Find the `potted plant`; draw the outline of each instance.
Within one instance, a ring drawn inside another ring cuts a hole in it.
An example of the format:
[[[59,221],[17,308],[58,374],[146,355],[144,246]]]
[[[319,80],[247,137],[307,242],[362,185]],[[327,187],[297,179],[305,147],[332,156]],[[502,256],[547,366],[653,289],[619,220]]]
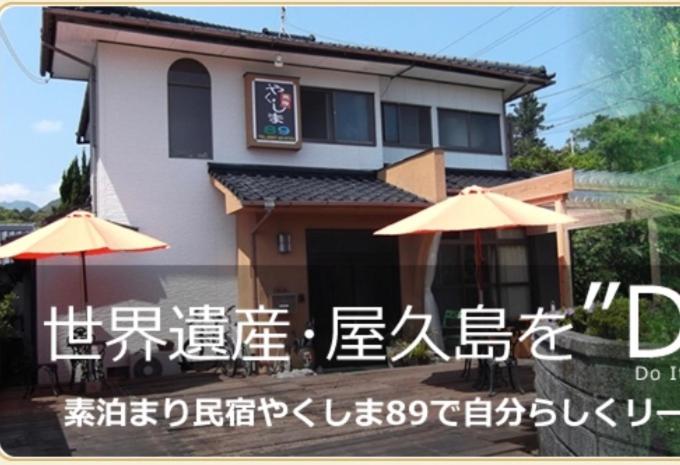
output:
[[[391,360],[397,355],[407,349],[411,342],[403,339],[395,339],[386,347],[386,353],[389,367],[403,366],[422,365],[432,363],[435,358],[435,355],[425,342],[421,341],[402,358],[396,361]]]

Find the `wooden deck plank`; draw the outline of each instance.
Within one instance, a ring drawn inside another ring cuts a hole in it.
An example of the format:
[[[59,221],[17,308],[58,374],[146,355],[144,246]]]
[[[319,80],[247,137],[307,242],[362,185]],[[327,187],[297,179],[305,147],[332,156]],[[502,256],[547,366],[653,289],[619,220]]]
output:
[[[335,413],[353,408],[356,401],[369,397],[386,402],[395,399],[403,401],[444,399],[464,401],[477,397],[487,399],[486,393],[475,390],[472,382],[460,379],[460,363],[391,369],[379,369],[286,379],[260,375],[247,378],[227,378],[211,373],[195,373],[157,379],[111,382],[111,391],[101,393],[106,397],[119,397],[124,401],[143,397],[160,401],[167,397],[184,399],[190,407],[187,423],[183,428],[170,428],[167,420],[161,419],[156,427],[73,428],[63,426],[65,395],[58,398],[46,395],[29,401],[21,399],[22,389],[0,391],[0,444],[12,455],[125,455],[278,456],[312,455],[317,456],[477,456],[529,454],[535,446],[535,433],[529,425],[513,428],[451,428],[438,423],[436,410],[431,408],[426,424],[416,427],[409,425],[393,426],[385,424],[364,429],[353,422],[338,428],[326,425],[324,400],[331,397]],[[315,401],[305,412],[317,425],[309,429],[291,415],[267,427],[258,413],[255,427],[192,427],[196,412],[192,405],[198,397],[247,398],[272,397],[293,406],[309,397]],[[524,388],[532,386],[532,371],[529,365],[520,370]],[[534,398],[531,392],[523,395],[509,393],[523,403]],[[501,402],[505,391],[502,387],[493,402]],[[463,424],[462,412],[454,417]]]

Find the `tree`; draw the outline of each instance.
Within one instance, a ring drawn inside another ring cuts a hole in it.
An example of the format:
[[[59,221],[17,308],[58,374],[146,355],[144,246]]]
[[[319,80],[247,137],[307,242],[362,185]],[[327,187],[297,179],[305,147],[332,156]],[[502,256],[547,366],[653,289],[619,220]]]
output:
[[[62,180],[59,191],[60,191],[61,204],[59,209],[59,213],[65,213],[77,209],[90,209],[90,165],[83,150],[80,162],[76,156],[62,175]]]
[[[513,170],[524,171],[535,173],[548,173],[563,170],[569,168],[584,170],[600,170],[605,169],[605,161],[597,152],[591,151],[577,151],[572,153],[570,147],[564,147],[560,149],[554,149],[548,146],[540,147],[529,147],[521,156],[514,157],[511,161],[511,167]]]
[[[636,172],[668,164],[680,160],[680,111],[666,106],[650,105],[646,109],[629,116],[617,117],[598,115],[590,125],[575,131],[575,139],[583,151],[602,160],[603,170]]]
[[[523,96],[518,104],[512,105],[512,112],[507,118],[510,123],[513,149],[513,156],[522,156],[532,149],[547,147],[544,138],[539,137],[539,131],[548,129],[551,127],[544,124],[546,104],[540,103],[535,95],[532,93]]]

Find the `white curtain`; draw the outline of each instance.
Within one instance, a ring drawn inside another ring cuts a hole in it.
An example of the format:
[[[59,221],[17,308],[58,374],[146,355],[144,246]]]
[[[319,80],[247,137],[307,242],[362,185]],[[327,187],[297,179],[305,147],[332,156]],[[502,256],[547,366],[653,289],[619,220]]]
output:
[[[433,342],[440,348],[444,348],[444,341],[441,320],[437,304],[431,289],[437,269],[437,264],[439,248],[441,240],[442,233],[435,233],[431,242],[426,261],[426,270],[424,278],[424,313],[432,316],[432,321],[430,327],[429,335]]]

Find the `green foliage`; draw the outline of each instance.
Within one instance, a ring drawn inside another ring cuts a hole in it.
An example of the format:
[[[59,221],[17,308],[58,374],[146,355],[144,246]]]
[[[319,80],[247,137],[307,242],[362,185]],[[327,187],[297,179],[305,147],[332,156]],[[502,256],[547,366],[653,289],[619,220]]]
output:
[[[16,317],[14,306],[14,303],[17,299],[17,295],[11,292],[4,295],[0,301],[0,339],[11,337],[15,335],[16,333],[13,326],[13,322]]]
[[[532,147],[524,151],[522,155],[514,157],[511,161],[511,167],[513,170],[526,171],[536,173],[548,173],[563,170],[569,168],[588,170],[599,170],[604,169],[604,162],[602,158],[593,153],[588,152],[582,153],[577,152],[573,154],[567,149],[556,150],[548,147]]]
[[[592,311],[588,312],[581,307],[577,308],[562,321],[563,325],[571,323],[574,331],[607,339],[627,341],[629,337],[629,307],[630,303],[627,298],[620,297],[615,299],[607,309],[603,309],[601,304],[596,305]],[[658,345],[666,345],[672,342],[680,329],[680,314],[671,301],[665,299],[652,303],[648,300],[641,299],[639,303],[640,327],[640,342]]]
[[[394,364],[398,366],[418,364],[426,364],[431,362],[434,357],[433,353],[425,342],[421,341],[404,357]],[[387,348],[387,356],[390,359],[407,349],[412,342],[412,339],[394,339]]]
[[[590,283],[594,281],[607,282],[618,281],[622,283],[622,289],[627,289],[630,284],[642,284],[651,282],[647,223],[643,221],[636,221],[578,230],[571,233],[571,242],[573,261],[573,289],[575,302],[584,302]]]
[[[680,160],[680,8],[603,8],[590,13],[598,26],[592,38],[590,60],[585,66],[592,74],[589,78],[600,79],[601,83],[593,87],[591,93],[597,96],[595,105],[610,115],[598,115],[592,123],[574,133],[580,151],[600,158],[606,170],[637,172]]]
[[[607,113],[596,116],[592,123],[573,132],[575,145],[573,154],[569,147],[557,149],[547,148],[535,134],[542,129],[545,106],[526,96],[508,117],[513,124],[513,145],[516,157],[512,161],[512,168],[542,173],[568,168],[637,172],[671,163],[680,160],[680,8],[606,8],[589,11],[588,15],[597,26],[584,69],[593,74],[585,78],[600,81],[589,89],[593,106]]]
[[[562,321],[562,325],[571,324],[574,331],[581,333],[586,333],[588,326],[589,313],[581,306],[579,306],[570,314]]]
[[[33,213],[29,208],[22,211],[8,209],[0,207],[0,223],[48,223],[76,209],[90,209],[91,198],[90,193],[90,164],[84,151],[79,159],[75,157],[63,173],[59,190],[61,199],[57,202],[52,202],[42,209]]]
[[[597,306],[590,314],[587,323],[586,334],[607,339],[622,340],[628,340],[629,332],[629,301],[625,298],[617,298],[612,303],[609,308],[605,310],[601,306]],[[649,312],[649,304],[645,301],[640,301],[640,313],[646,316]],[[644,323],[641,327],[641,332],[644,332],[645,326]]]
[[[594,73],[616,72],[612,79],[608,81],[608,87],[613,91],[609,97],[611,102],[620,102],[622,97],[637,97],[639,103],[652,101],[673,105],[680,103],[680,86],[678,81],[680,74],[680,8],[660,8],[610,8],[597,10],[598,29],[592,44],[595,53],[599,58],[599,69],[595,69]]]
[[[507,119],[510,124],[511,128],[513,151],[513,156],[518,156],[525,155],[532,149],[545,147],[545,140],[539,136],[539,131],[549,129],[550,126],[544,125],[546,104],[540,103],[535,95],[532,93],[523,96],[518,103],[511,107],[512,113],[507,116]]]
[[[14,209],[7,209],[0,206],[0,223],[25,223],[33,221],[34,213],[31,209],[25,209],[21,211]]]
[[[636,172],[660,166],[680,160],[680,111],[654,105],[636,114],[625,117],[598,116],[591,124],[575,132],[575,138],[584,155],[601,160],[600,168],[612,171]]]
[[[77,209],[90,209],[90,165],[83,150],[80,162],[76,156],[62,175],[62,181],[59,189],[60,193],[61,203],[59,209],[62,214]]]
[[[680,112],[660,106],[652,106],[636,114],[623,117],[597,116],[592,123],[574,132],[575,148],[573,152],[567,147],[558,149],[537,145],[523,149],[510,161],[513,169],[544,173],[570,168],[586,170],[599,170],[637,172],[671,163],[680,160]]]
[[[427,363],[431,361],[433,355],[427,344],[422,341],[416,345],[410,353],[408,357],[412,360],[419,364],[423,363]]]

